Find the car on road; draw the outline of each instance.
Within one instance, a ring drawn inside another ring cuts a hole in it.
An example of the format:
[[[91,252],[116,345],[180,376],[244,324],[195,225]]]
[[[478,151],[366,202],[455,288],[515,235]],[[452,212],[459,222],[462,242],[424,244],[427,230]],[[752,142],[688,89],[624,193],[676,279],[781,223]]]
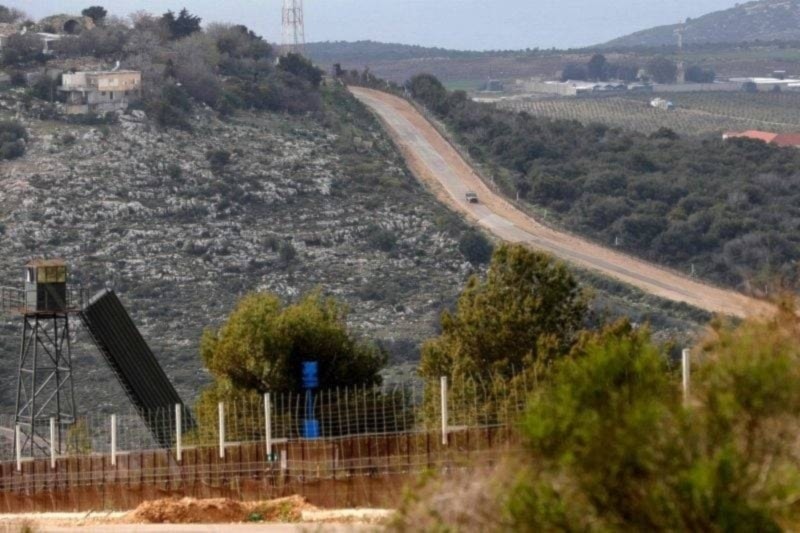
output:
[[[465,194],[467,202],[476,204],[480,202],[477,195],[475,192],[470,191]]]

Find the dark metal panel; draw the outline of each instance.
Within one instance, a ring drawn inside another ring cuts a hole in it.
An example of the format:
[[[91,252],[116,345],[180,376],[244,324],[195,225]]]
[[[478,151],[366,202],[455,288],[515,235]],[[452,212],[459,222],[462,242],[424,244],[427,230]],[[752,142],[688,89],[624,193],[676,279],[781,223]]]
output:
[[[104,356],[132,403],[136,407],[154,438],[164,448],[171,447],[175,424],[174,406],[183,402],[124,307],[114,292],[110,290],[104,290],[93,297],[81,313],[81,317],[99,350]],[[194,425],[187,415],[184,424],[186,430]]]

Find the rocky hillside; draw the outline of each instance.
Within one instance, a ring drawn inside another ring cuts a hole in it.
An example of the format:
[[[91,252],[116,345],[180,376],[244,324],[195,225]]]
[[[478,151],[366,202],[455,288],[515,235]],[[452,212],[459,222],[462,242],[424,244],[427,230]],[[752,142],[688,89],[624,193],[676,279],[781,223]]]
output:
[[[0,164],[2,222],[0,284],[17,285],[21,280],[21,265],[33,255],[63,256],[72,264],[73,279],[94,288],[113,285],[185,396],[192,397],[205,380],[196,348],[202,329],[219,323],[242,293],[266,289],[290,298],[317,287],[347,300],[352,305],[352,323],[364,334],[385,343],[400,358],[433,330],[441,306],[452,300],[471,269],[456,247],[462,227],[408,176],[394,150],[368,114],[338,91],[328,94],[331,115],[323,120],[268,114],[247,115],[223,122],[202,111],[193,118],[193,133],[156,130],[141,112],[123,116],[120,125],[89,127],[39,121],[21,115],[33,138],[25,158]],[[3,355],[0,362],[1,402],[10,402],[18,322],[7,320],[2,331]],[[92,350],[82,345],[75,361],[86,389],[100,376],[109,377]],[[0,116],[17,114],[15,95],[0,93]],[[208,154],[217,151],[230,152],[229,164],[210,164]],[[117,391],[101,391],[97,394],[108,403]]]
[[[739,4],[729,9],[711,13],[695,19],[688,19],[685,26],[684,42],[688,44],[715,43],[736,43],[750,41],[791,41],[800,39],[800,0],[761,0]],[[637,46],[654,47],[667,46],[676,44],[675,31],[680,25],[666,25],[637,32],[608,42],[603,46],[614,47],[624,47]]]
[[[270,290],[290,299],[315,287],[346,300],[351,307],[351,324],[359,333],[384,345],[394,357],[387,377],[408,379],[410,366],[397,366],[416,357],[421,341],[435,334],[439,313],[452,302],[474,268],[459,251],[459,239],[469,228],[432,198],[405,170],[401,159],[372,116],[340,88],[323,90],[324,114],[302,117],[265,113],[238,114],[223,121],[207,109],[194,112],[191,132],[159,129],[140,110],[121,116],[119,125],[81,126],[37,119],[36,102],[29,111],[20,92],[0,92],[0,120],[16,117],[26,125],[31,136],[26,156],[0,165],[0,285],[19,285],[22,265],[32,256],[66,257],[72,266],[74,281],[95,289],[111,284],[126,304],[185,399],[192,400],[208,378],[200,363],[197,346],[202,329],[220,324],[239,296],[251,291]],[[659,331],[675,335],[694,329],[701,317],[679,306],[670,306],[607,281],[585,277],[596,288],[598,316],[629,314],[639,321],[652,320]],[[126,408],[124,396],[83,333],[74,351],[79,405],[105,409]],[[11,412],[20,323],[6,316],[0,329],[0,412]]]

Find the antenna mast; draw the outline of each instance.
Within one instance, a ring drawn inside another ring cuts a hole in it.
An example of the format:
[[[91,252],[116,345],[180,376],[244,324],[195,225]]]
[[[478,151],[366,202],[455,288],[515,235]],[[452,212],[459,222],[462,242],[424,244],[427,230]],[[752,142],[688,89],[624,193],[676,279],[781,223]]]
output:
[[[678,64],[677,79],[678,83],[685,83],[685,77],[684,46],[684,36],[686,29],[686,23],[682,22],[674,31],[674,33],[677,37],[678,47]]]
[[[302,53],[304,50],[305,40],[304,21],[303,0],[284,0],[282,14],[282,21],[283,37],[282,42],[284,54],[291,53]]]

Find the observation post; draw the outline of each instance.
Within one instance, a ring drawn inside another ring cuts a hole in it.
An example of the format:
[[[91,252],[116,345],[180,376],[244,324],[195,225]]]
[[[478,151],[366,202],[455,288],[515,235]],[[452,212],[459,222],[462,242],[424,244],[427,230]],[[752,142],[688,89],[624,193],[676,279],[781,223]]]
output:
[[[65,452],[67,433],[76,420],[76,410],[72,371],[70,315],[80,313],[81,290],[71,290],[68,285],[68,267],[63,259],[36,259],[24,266],[24,289],[0,288],[0,310],[23,317],[23,324],[18,367],[15,424],[20,434],[14,448],[19,446],[22,454],[29,457],[44,456],[51,452],[51,440],[56,453]]]

